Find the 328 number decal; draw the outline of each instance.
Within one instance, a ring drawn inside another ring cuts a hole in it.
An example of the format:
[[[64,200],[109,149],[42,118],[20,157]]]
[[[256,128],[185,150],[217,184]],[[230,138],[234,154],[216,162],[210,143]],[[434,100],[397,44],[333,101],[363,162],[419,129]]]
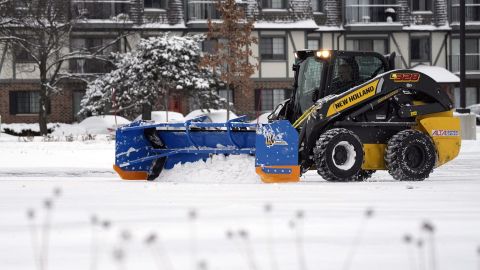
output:
[[[420,74],[418,73],[392,73],[390,77],[394,82],[418,82],[420,78]]]

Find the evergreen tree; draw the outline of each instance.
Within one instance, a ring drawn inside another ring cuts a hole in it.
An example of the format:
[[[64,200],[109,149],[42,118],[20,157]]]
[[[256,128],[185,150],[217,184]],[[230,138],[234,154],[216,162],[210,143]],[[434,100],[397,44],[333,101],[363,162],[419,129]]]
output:
[[[219,82],[208,69],[199,66],[201,58],[200,42],[205,38],[201,35],[187,36],[176,36],[165,33],[160,36],[141,40],[136,49],[128,53],[116,54],[114,62],[116,69],[104,75],[88,84],[85,96],[81,103],[82,107],[80,114],[87,115],[91,114],[95,115],[103,113],[112,104],[112,110],[126,116],[134,116],[139,114],[145,105],[152,107],[173,92],[179,93],[185,97],[193,97],[190,99],[202,108],[217,108],[221,101],[216,92]]]

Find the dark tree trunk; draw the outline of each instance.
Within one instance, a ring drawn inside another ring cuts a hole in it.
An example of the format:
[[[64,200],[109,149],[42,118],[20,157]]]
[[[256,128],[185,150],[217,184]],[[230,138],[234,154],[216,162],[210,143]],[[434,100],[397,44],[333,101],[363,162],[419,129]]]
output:
[[[40,134],[43,136],[48,134],[47,121],[48,123],[47,114],[47,106],[49,98],[47,94],[47,89],[46,85],[47,81],[46,60],[41,62],[39,66],[40,76],[40,83],[39,114],[39,120]]]
[[[47,109],[48,99],[44,92],[44,90],[41,90],[39,102],[40,106],[39,113],[39,120],[40,132],[42,136],[48,134],[47,123]]]

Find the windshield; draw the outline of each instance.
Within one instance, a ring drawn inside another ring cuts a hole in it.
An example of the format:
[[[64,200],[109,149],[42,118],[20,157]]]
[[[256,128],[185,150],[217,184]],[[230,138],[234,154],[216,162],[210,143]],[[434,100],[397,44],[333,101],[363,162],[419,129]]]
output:
[[[300,109],[302,113],[307,109],[312,106],[314,102],[313,97],[316,91],[321,87],[321,83],[323,74],[323,70],[325,66],[325,62],[315,57],[309,57],[300,64],[300,68],[298,78],[298,86],[296,91],[295,98]]]

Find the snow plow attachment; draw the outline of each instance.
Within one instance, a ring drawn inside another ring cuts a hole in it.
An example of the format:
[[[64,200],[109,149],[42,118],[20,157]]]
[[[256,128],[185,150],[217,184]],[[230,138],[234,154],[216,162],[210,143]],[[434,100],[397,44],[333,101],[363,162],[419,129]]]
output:
[[[181,123],[154,123],[143,121],[137,121],[116,130],[116,153],[114,169],[124,180],[153,180],[158,177],[163,169],[171,169],[177,164],[205,160],[214,154],[235,155],[244,154],[256,156],[255,161],[256,171],[265,183],[299,181],[300,169],[298,165],[298,134],[288,121],[277,121],[269,124],[259,125],[244,122],[245,117],[234,118],[224,123],[211,123],[201,122],[205,119],[201,117]]]

